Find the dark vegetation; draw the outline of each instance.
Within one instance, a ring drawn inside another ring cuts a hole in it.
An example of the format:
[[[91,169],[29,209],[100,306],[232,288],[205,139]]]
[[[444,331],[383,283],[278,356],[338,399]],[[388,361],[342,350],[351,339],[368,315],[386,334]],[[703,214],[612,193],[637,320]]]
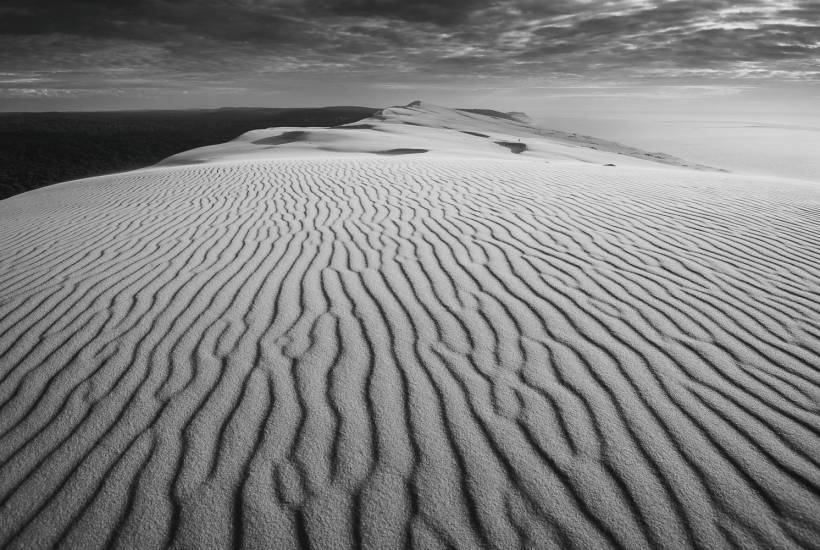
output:
[[[281,126],[332,126],[351,123],[371,116],[377,109],[361,107],[326,107],[290,109],[237,108],[210,110],[30,113],[0,113],[0,199],[57,182],[129,170],[152,165],[171,155],[194,148],[228,141],[251,129]]]
[[[428,149],[410,148],[397,148],[393,149],[381,151],[377,151],[376,154],[387,155],[397,155],[416,154],[425,153],[429,151]]]
[[[479,109],[465,108],[459,110],[480,115],[508,120],[516,122],[520,121],[511,114],[488,109]]]
[[[516,154],[520,154],[526,150],[527,148],[526,144],[518,142],[510,142],[498,141],[494,143],[509,149],[512,153]]]
[[[278,145],[303,140],[307,133],[304,131],[287,131],[279,135],[260,139],[253,141],[254,144],[271,145]]]

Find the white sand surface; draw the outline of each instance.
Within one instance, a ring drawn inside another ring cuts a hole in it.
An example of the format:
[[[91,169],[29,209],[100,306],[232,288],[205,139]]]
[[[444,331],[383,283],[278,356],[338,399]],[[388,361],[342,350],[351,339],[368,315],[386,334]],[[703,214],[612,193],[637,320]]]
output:
[[[165,166],[50,186],[0,202],[0,548],[460,548],[818,548],[820,522],[820,187],[787,180],[748,177],[659,164],[542,136],[520,123],[422,105],[387,110],[356,128],[259,130],[236,141],[175,156]],[[527,143],[520,155],[494,142]]]
[[[348,156],[352,153],[391,156],[414,154],[452,158],[509,158],[511,153],[532,160],[602,164],[614,163],[637,166],[661,164],[698,169],[715,170],[708,167],[689,163],[669,155],[644,151],[617,143],[579,134],[537,128],[519,119],[484,115],[414,101],[411,105],[384,109],[371,118],[350,124],[327,128],[280,127],[250,131],[230,142],[199,148],[170,157],[160,165],[175,165],[208,162],[272,159],[276,158]]]

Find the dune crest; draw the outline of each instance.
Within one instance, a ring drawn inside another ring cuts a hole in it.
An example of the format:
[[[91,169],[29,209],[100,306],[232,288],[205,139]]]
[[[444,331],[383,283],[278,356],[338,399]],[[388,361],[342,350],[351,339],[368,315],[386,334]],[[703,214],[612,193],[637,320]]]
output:
[[[554,130],[543,130],[530,125],[525,113],[505,113],[484,109],[452,109],[413,100],[409,105],[384,108],[369,118],[350,124],[331,127],[296,128],[282,127],[255,130],[244,134],[231,142],[196,149],[175,155],[163,161],[159,165],[175,165],[208,162],[339,156],[379,154],[386,150],[425,150],[437,156],[466,158],[473,157],[508,159],[511,152],[529,160],[540,160],[548,162],[583,162],[595,164],[617,163],[636,166],[653,166],[659,163],[673,166],[712,170],[662,153],[652,153],[596,138]]]
[[[0,548],[131,548],[810,548],[820,535],[820,227],[820,188],[806,184],[660,166],[615,154],[542,141],[521,122],[422,106],[393,108],[347,128],[258,130],[229,143],[181,154],[170,165],[42,188],[0,203]],[[518,153],[496,143],[518,144],[527,144]]]

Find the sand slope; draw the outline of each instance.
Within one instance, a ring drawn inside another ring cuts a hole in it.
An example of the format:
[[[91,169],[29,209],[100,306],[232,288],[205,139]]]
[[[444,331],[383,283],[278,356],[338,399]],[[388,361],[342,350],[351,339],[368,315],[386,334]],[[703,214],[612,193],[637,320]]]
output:
[[[0,202],[0,548],[355,548],[811,548],[820,540],[820,187],[671,168],[544,162],[510,154],[501,158],[350,153],[344,156],[263,159],[157,168],[52,186]]]
[[[370,118],[349,124],[331,127],[278,127],[250,131],[229,142],[195,149],[172,156],[159,164],[167,166],[208,162],[272,159],[276,158],[348,156],[353,153],[387,156],[414,154],[452,158],[492,158],[507,159],[512,154],[531,160],[558,162],[652,166],[659,164],[711,171],[716,169],[691,163],[663,153],[653,153],[596,138],[554,130],[544,130],[502,113],[498,116],[447,108],[420,102],[414,102],[408,105],[383,109]]]

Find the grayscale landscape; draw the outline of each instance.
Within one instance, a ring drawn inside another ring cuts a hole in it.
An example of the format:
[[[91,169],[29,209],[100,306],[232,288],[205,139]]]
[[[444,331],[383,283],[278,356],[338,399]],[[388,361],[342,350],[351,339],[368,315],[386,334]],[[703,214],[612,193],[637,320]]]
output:
[[[542,121],[546,99],[534,113],[468,95],[454,101],[428,85],[429,96],[382,106],[221,110],[195,103],[197,111],[163,110],[97,112],[43,93],[35,104],[67,112],[0,115],[0,136],[8,140],[0,206],[0,549],[54,548],[307,549],[820,548],[820,177],[813,179],[810,159],[801,170],[756,170],[756,160],[699,145],[694,159],[681,154],[692,134],[657,138],[673,148],[646,147],[648,133],[632,144],[591,113],[574,128]],[[202,33],[241,52],[240,38],[272,46],[254,33],[256,18],[284,33],[274,45],[288,52],[306,21],[365,26],[399,21],[420,32],[436,27],[456,41],[483,17],[506,12],[522,29],[536,21],[574,30],[579,45],[598,29],[595,17],[632,17],[661,22],[699,13],[731,30],[799,27],[792,40],[805,42],[813,4],[794,2],[767,10],[678,1],[643,9],[621,1],[609,7],[518,2],[385,3],[220,2],[135,2],[132,7],[77,1],[72,30],[58,21],[71,15],[54,2],[38,1],[27,7],[13,0],[0,10],[17,22],[16,30],[1,27],[3,40],[66,40],[65,49],[112,47],[104,30],[119,16],[116,36],[144,48],[161,43],[140,34],[145,21],[180,31],[180,44]],[[152,73],[133,61],[140,83],[120,95],[106,91],[119,110],[138,106]],[[811,81],[810,58],[784,55],[766,69],[803,71],[800,86]],[[74,91],[107,87],[67,61]],[[337,105],[372,104],[379,96],[341,91]],[[193,98],[215,93],[179,68]],[[659,53],[649,66],[682,65],[680,59]],[[213,8],[213,27],[187,3]],[[0,54],[7,80],[18,70]],[[151,81],[163,94],[180,83]],[[317,93],[302,74],[305,94]],[[298,9],[319,9],[313,20]],[[592,57],[613,64],[600,50]]]

